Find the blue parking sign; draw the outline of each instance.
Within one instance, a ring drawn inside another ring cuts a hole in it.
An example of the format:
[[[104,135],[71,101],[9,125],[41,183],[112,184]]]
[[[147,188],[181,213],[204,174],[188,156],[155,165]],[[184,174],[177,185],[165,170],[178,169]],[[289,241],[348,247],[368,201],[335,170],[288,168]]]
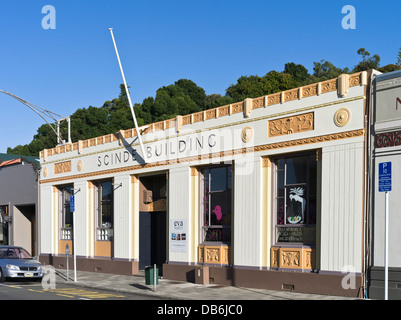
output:
[[[70,197],[70,212],[74,212],[75,210],[75,197],[76,196],[72,195]]]
[[[391,171],[391,162],[382,162],[384,163],[379,163],[379,192],[386,192],[391,191],[392,186]]]

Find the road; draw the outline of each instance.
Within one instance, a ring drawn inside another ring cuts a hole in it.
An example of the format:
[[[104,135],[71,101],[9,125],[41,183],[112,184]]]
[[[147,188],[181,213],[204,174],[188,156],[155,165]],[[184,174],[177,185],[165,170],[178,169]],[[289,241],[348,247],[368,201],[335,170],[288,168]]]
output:
[[[56,289],[43,289],[41,282],[21,282],[14,281],[10,282],[0,283],[0,301],[3,300],[158,300],[156,298],[126,293],[121,293],[96,289],[79,287],[67,284],[57,284]]]

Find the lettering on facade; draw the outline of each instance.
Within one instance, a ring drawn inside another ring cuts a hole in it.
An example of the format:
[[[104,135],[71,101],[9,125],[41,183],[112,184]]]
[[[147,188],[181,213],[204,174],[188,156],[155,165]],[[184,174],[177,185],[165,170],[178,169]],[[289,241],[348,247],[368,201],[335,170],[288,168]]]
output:
[[[182,139],[179,139],[178,142],[168,141],[157,143],[151,146],[146,146],[146,155],[147,159],[151,159],[155,157],[165,156],[168,157],[178,157],[182,154],[193,151],[198,152],[209,147],[212,148],[216,146],[216,134],[211,134],[207,136],[203,136],[192,138],[186,140]]]
[[[134,148],[130,153],[128,150],[111,153],[106,154],[104,155],[98,156],[97,161],[97,165],[98,167],[118,164],[127,163],[130,161],[135,161],[136,150]]]
[[[163,157],[167,159],[176,159],[181,156],[185,156],[189,153],[193,153],[195,152],[199,154],[202,150],[207,150],[216,146],[217,144],[216,134],[208,134],[210,135],[184,139],[172,140],[167,139],[162,142],[153,143],[145,147],[145,156],[147,160],[151,160],[155,158]],[[136,158],[137,154],[135,148],[130,151],[126,150],[112,153],[107,153],[103,155],[99,155],[97,158],[97,167],[121,164],[125,164],[129,162],[137,161]]]

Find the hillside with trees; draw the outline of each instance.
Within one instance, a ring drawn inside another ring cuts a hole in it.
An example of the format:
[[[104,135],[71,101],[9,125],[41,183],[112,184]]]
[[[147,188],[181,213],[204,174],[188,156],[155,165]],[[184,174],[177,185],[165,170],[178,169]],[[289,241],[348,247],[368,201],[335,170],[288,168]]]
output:
[[[154,97],[145,98],[141,104],[137,103],[134,107],[139,126],[173,118],[177,115],[184,115],[244,100],[246,98],[254,98],[337,77],[343,73],[352,73],[372,69],[376,69],[384,73],[401,69],[401,47],[398,54],[396,63],[380,67],[380,56],[376,54],[372,56],[366,49],[360,48],[356,53],[361,56],[361,61],[351,69],[336,67],[331,62],[324,60],[313,63],[313,72],[311,73],[302,65],[291,62],[285,64],[282,71],[269,71],[263,76],[253,75],[240,77],[235,84],[231,84],[226,90],[225,95],[215,94],[206,95],[205,90],[189,79],[180,79],[173,84],[159,88]],[[128,101],[124,86],[120,85],[120,97],[105,102],[101,107],[90,106],[86,108],[77,109],[71,116],[71,137],[73,142],[116,132],[134,127]],[[52,148],[57,144],[56,137],[49,125],[45,124],[39,127],[30,144],[19,145],[14,148],[9,147],[6,153],[30,156],[37,156],[41,150]],[[61,126],[61,132],[63,136],[67,136],[66,127]]]

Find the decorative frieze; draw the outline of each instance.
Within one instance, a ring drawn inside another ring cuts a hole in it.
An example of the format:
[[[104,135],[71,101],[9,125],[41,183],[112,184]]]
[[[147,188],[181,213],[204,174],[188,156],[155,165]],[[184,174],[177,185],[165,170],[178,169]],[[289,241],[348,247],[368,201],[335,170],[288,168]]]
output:
[[[311,270],[316,268],[315,255],[315,248],[300,248],[278,247],[271,247],[271,267],[276,268],[301,269],[306,269]]]
[[[393,131],[395,132],[390,132],[378,134],[376,136],[376,147],[379,148],[397,146],[401,145],[401,131]]]
[[[199,263],[206,263],[213,264],[228,265],[230,261],[230,247],[228,246],[223,246],[203,245],[199,245],[198,250],[198,259]]]
[[[69,172],[71,172],[71,161],[64,161],[66,162],[56,163],[54,165],[54,173],[57,174]]]
[[[314,112],[288,117],[282,118],[270,121],[269,120],[268,127],[269,137],[273,137],[301,132],[312,130],[314,129]]]

